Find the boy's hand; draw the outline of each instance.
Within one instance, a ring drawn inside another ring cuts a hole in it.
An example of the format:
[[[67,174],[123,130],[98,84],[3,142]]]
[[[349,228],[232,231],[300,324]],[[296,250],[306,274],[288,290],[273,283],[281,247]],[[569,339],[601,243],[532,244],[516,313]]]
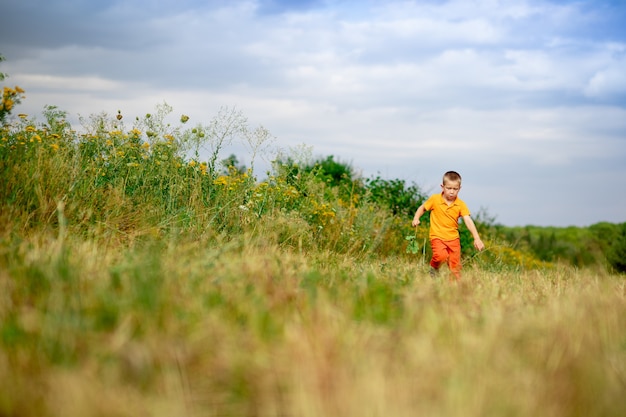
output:
[[[474,239],[474,244],[475,248],[481,251],[485,248],[485,246],[481,239],[479,237],[478,239]]]
[[[420,220],[419,219],[415,219],[415,217],[412,222],[412,226],[415,227],[416,227],[420,224]]]

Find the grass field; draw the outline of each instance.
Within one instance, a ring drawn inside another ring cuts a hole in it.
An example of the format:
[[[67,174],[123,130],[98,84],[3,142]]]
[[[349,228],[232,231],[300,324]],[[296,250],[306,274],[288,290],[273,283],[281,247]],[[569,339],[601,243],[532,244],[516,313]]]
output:
[[[249,129],[239,113],[223,111],[208,125],[189,128],[164,123],[167,107],[136,121],[131,130],[116,118],[94,117],[85,134],[78,134],[64,121],[64,113],[49,106],[43,125],[21,114],[0,129],[0,341],[0,416],[30,417],[141,416],[277,416],[301,417],[426,416],[440,417],[509,416],[626,416],[626,280],[598,266],[586,269],[542,262],[483,233],[487,251],[467,256],[462,282],[452,283],[445,274],[433,280],[427,272],[426,228],[414,230],[398,202],[414,204],[414,189],[406,194],[403,182],[375,181],[369,190],[342,175],[335,187],[322,170],[303,171],[292,158],[261,182],[251,170],[220,170],[218,155],[233,137],[243,136],[255,155],[268,135],[264,129]],[[197,157],[201,145],[210,151],[208,160]]]
[[[442,277],[433,281],[420,265],[405,259],[359,259],[327,252],[285,250],[245,236],[209,245],[184,240],[147,240],[126,248],[111,242],[43,235],[28,241],[10,241],[4,236],[0,280],[1,349],[0,354],[0,414],[7,416],[175,415],[196,416],[620,416],[626,414],[626,283],[622,277],[565,268],[548,271],[491,273],[469,268],[458,285]]]

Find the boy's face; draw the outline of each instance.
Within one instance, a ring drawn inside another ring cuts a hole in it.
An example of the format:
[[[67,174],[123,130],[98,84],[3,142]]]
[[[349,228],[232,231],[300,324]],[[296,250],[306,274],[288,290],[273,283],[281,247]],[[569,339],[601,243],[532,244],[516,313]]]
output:
[[[461,185],[459,181],[443,181],[445,182],[441,185],[444,198],[448,201],[453,201],[456,199],[459,192],[461,188]]]

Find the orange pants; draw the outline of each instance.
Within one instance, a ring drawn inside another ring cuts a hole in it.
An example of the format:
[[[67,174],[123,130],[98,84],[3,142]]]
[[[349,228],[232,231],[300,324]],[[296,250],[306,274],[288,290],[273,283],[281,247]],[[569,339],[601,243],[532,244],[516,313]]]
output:
[[[457,239],[449,241],[445,241],[438,239],[432,239],[431,244],[433,255],[430,264],[431,267],[438,270],[444,262],[447,262],[449,269],[453,273],[457,280],[460,279],[461,263],[461,250],[460,239]]]

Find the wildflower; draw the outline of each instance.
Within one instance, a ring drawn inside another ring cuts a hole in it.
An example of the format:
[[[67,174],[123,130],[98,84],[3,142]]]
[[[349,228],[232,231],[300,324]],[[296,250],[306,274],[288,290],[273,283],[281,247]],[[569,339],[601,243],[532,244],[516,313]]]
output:
[[[150,148],[150,144],[148,142],[144,142],[142,145],[142,149],[143,147],[146,151],[147,150]]]
[[[24,94],[25,92],[25,90],[24,90],[18,86],[15,86],[15,91],[20,94]]]
[[[229,182],[228,181],[227,177],[222,175],[215,179],[213,182],[214,185],[225,185]]]
[[[59,150],[59,145],[55,143],[51,144],[50,146],[55,152]]]
[[[191,167],[193,167],[198,163],[194,160],[190,160],[192,161],[189,161],[188,165]]]
[[[37,129],[33,126],[30,125],[25,128],[26,132],[35,132],[36,130]]]
[[[113,146],[113,141],[109,139],[104,143],[108,146]]]
[[[143,133],[141,131],[136,128],[132,129],[130,133],[135,136],[139,136]]]
[[[19,116],[18,117],[22,119],[24,119],[28,117],[28,115],[26,114],[21,113],[17,115]]]
[[[185,115],[182,115],[180,120],[183,124],[187,122],[189,120],[189,116]]]

